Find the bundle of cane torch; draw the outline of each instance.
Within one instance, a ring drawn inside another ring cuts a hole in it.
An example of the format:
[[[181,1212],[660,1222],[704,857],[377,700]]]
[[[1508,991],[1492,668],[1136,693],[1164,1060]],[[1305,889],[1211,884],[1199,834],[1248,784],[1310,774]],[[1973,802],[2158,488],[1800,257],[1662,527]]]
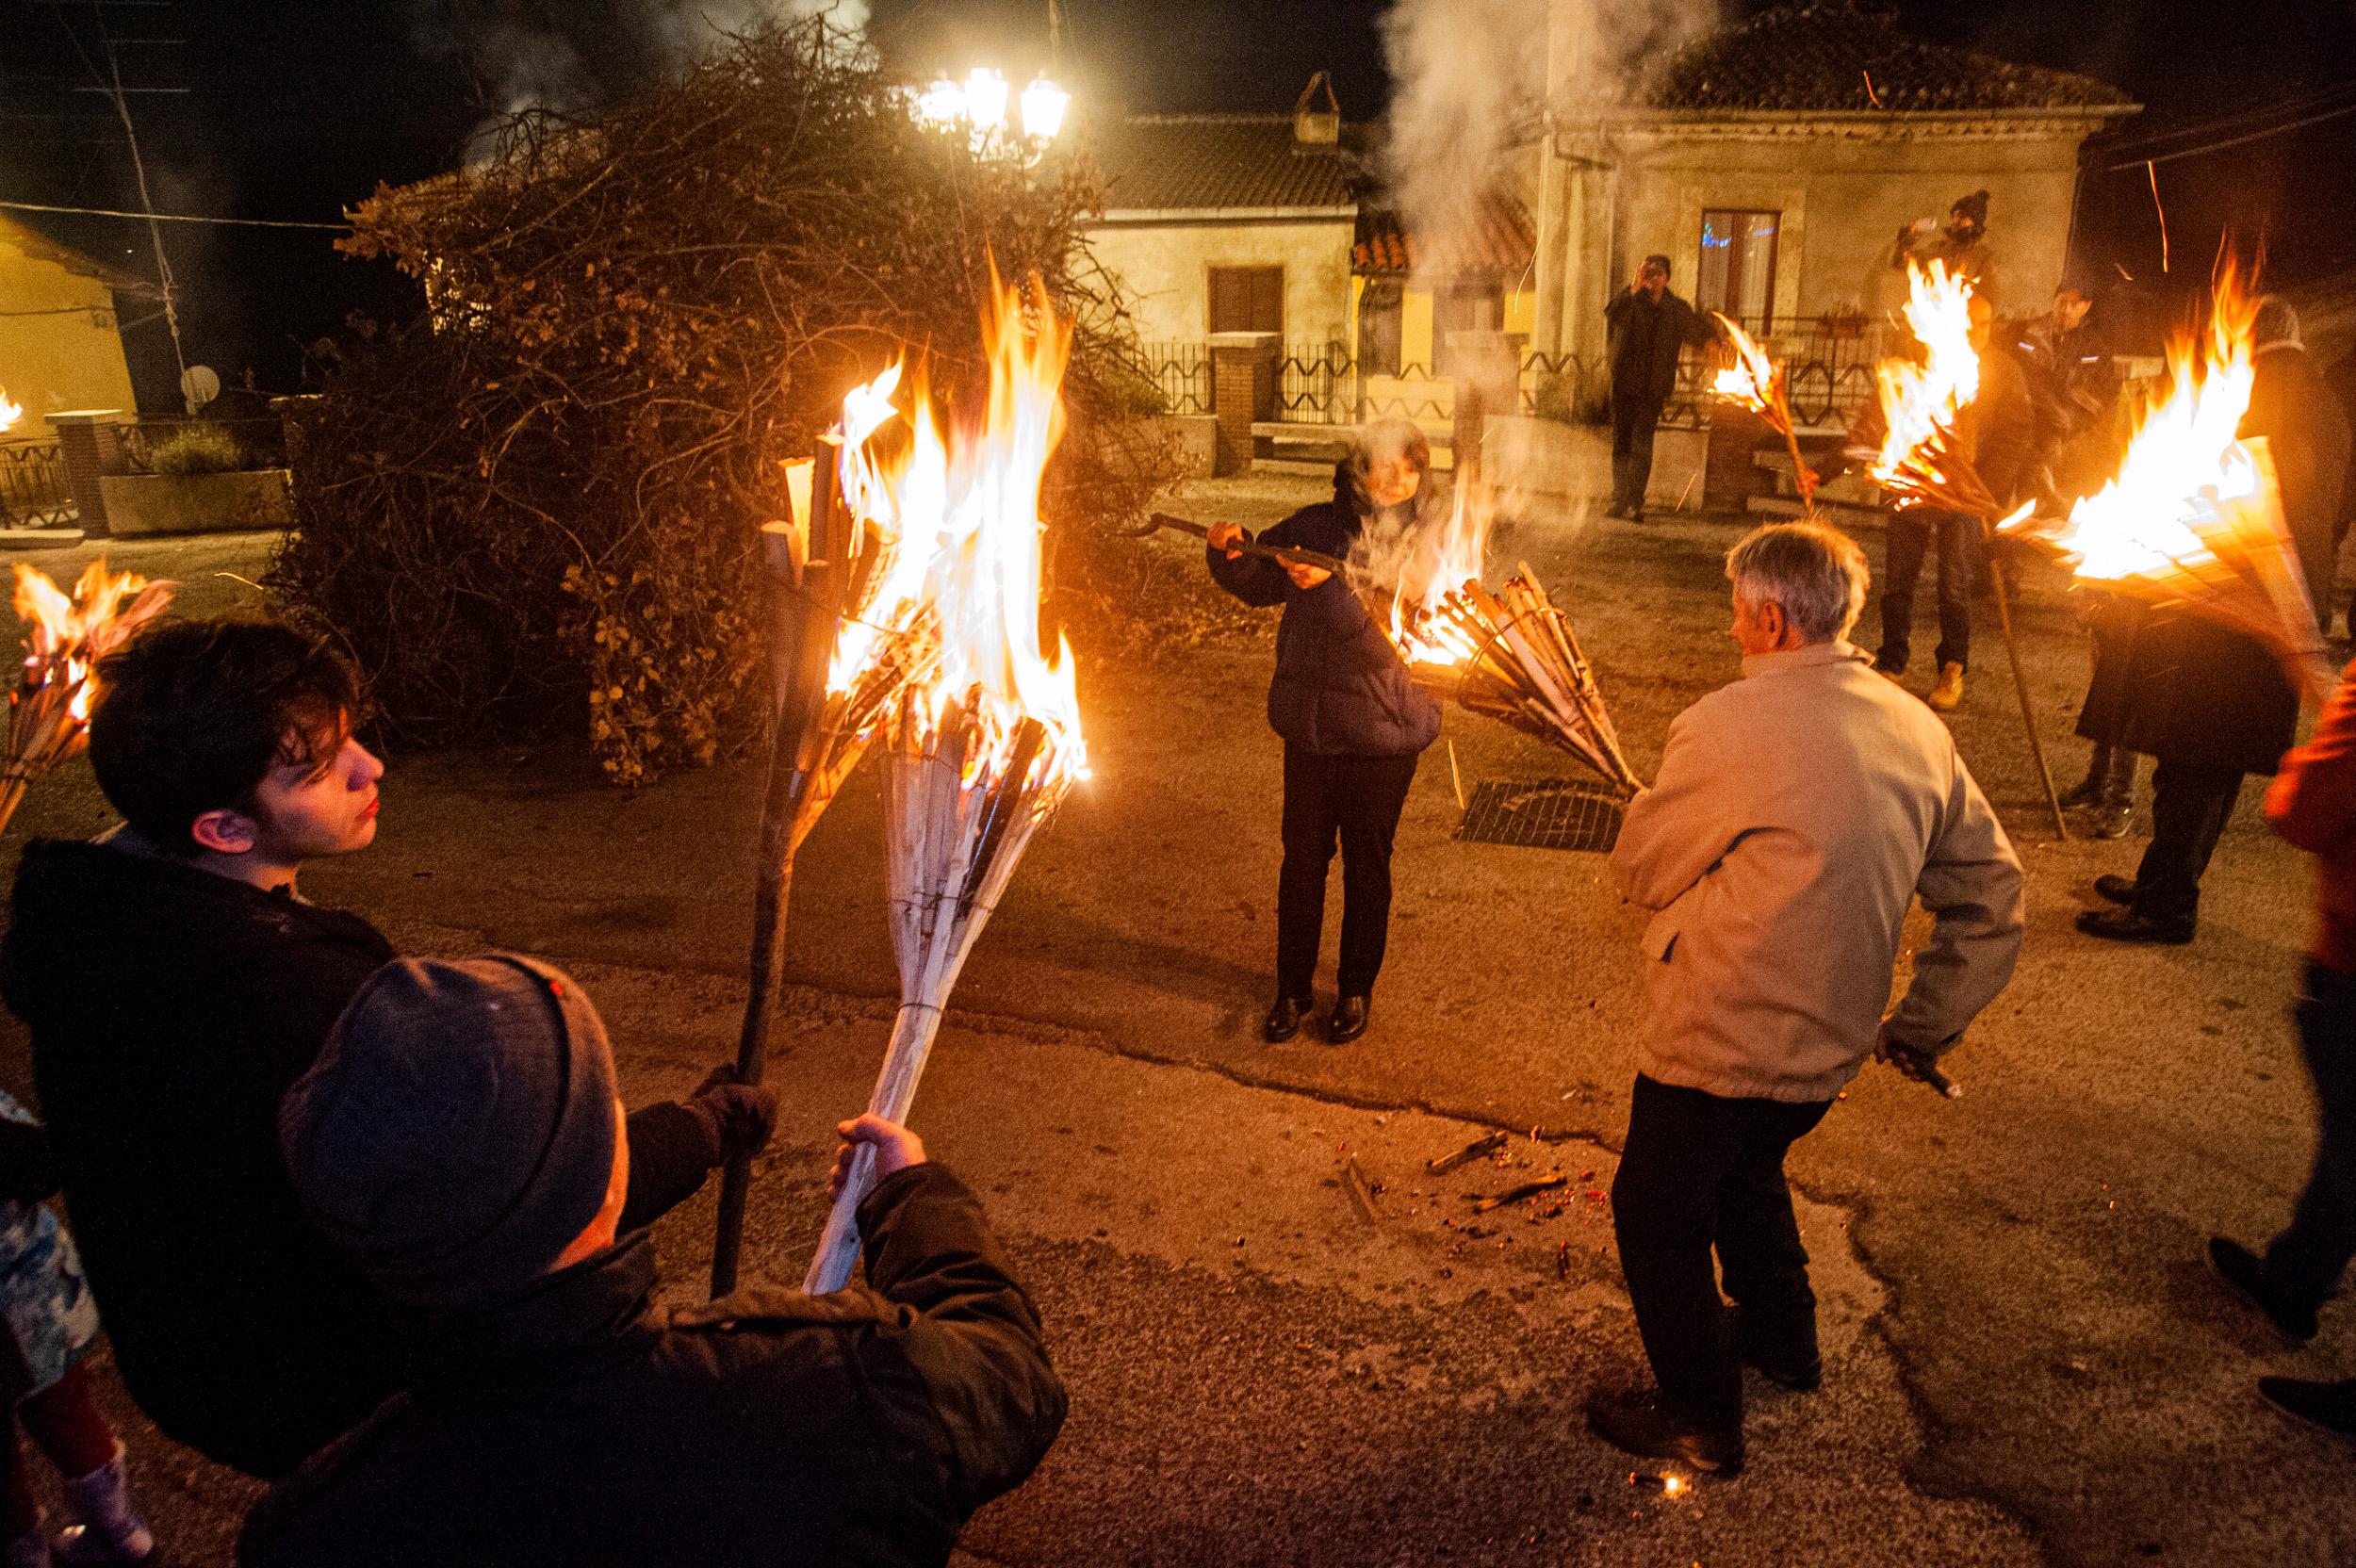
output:
[[[86,568],[70,596],[37,567],[17,564],[13,608],[25,628],[20,678],[10,694],[6,746],[0,750],[0,830],[4,830],[29,788],[86,745],[99,662],[168,608],[176,585],[169,581],[150,581],[131,572],[110,573],[101,559]]]

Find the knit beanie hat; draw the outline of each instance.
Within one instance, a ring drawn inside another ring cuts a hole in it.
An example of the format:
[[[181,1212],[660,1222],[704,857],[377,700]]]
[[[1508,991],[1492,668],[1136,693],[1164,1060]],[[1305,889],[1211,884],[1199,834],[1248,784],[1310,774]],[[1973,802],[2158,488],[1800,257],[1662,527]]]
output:
[[[559,971],[518,956],[460,961],[396,959],[368,978],[337,1021],[317,1063],[288,1092],[280,1109],[280,1139],[294,1190],[308,1218],[387,1294],[416,1306],[445,1309],[492,1306],[525,1294],[600,1212],[613,1171],[619,1111],[608,1037],[588,999]]]
[[[2252,327],[2252,345],[2257,349],[2278,344],[2300,345],[2300,322],[2296,309],[2288,300],[2279,295],[2268,294],[2261,297],[2256,302]]]
[[[1987,225],[1989,202],[1989,192],[1983,188],[1957,200],[1953,205],[1953,211],[1963,216],[1984,230]]]

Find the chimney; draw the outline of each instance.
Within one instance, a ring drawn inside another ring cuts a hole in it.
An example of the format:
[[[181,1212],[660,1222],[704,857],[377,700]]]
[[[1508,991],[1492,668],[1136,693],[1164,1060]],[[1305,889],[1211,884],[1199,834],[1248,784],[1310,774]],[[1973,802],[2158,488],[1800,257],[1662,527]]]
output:
[[[1296,105],[1294,115],[1295,139],[1297,148],[1333,147],[1338,145],[1340,126],[1338,104],[1326,71],[1320,70],[1312,76]],[[1324,106],[1321,109],[1314,106],[1314,101],[1321,91]]]

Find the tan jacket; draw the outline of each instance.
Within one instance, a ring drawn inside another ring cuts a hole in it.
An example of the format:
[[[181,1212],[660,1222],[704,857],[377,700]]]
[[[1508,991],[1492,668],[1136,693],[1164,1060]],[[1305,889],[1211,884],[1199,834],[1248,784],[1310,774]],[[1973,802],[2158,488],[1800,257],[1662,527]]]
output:
[[[1842,641],[1744,659],[1743,678],[1699,700],[1673,721],[1657,783],[1629,805],[1611,866],[1625,895],[1657,913],[1644,934],[1650,1017],[1638,1068],[1655,1080],[1725,1097],[1811,1102],[1832,1099],[1872,1054],[1890,993],[1902,924],[1915,896],[1936,917],[1933,938],[1915,958],[1913,982],[1889,1023],[1893,1039],[1935,1054],[1947,1049],[2011,978],[2023,927],[2022,874],[2005,835],[1939,719],[1922,703],[1873,671],[1866,654]]]

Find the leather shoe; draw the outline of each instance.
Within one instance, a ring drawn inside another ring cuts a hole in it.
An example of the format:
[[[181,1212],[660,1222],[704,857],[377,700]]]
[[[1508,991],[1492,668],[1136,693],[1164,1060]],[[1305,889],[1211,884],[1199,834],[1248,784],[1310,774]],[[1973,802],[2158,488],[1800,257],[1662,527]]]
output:
[[[1586,1407],[1589,1429],[1611,1446],[1638,1457],[1682,1462],[1702,1472],[1729,1479],[1742,1472],[1745,1457],[1740,1414],[1729,1421],[1700,1421],[1669,1410],[1657,1391],[1649,1389],[1594,1397]]]
[[[2132,906],[2128,908],[2083,911],[2076,919],[2076,927],[2082,933],[2104,939],[2145,945],[2185,945],[2195,939],[2196,923],[2188,918],[2158,918]]]
[[[2227,1237],[2213,1236],[2208,1243],[2208,1261],[2215,1275],[2249,1305],[2256,1307],[2282,1335],[2301,1345],[2315,1338],[2319,1329],[2315,1305],[2301,1306],[2288,1301],[2267,1286],[2262,1258],[2243,1245]]]
[[[1363,1036],[1366,1030],[1371,1000],[1364,996],[1342,996],[1337,1001],[1327,1021],[1325,1037],[1333,1044],[1347,1043]]]
[[[1271,1006],[1263,1022],[1263,1037],[1269,1044],[1283,1043],[1296,1037],[1304,1017],[1310,1009],[1313,999],[1306,997],[1279,996]]]
[[[2097,877],[2093,884],[2094,891],[2104,899],[2116,904],[2132,906],[2137,900],[2138,883],[2135,878],[2113,874],[2104,874]]]
[[[2098,802],[2073,812],[2080,829],[2089,839],[2115,841],[2126,837],[2133,825],[2134,812],[2132,806]],[[2132,878],[2115,878],[2132,890],[2134,886]]]
[[[1962,699],[1964,685],[1964,668],[1960,663],[1951,661],[1942,663],[1937,682],[1923,699],[1932,710],[1941,712],[1951,712],[1958,707]]]
[[[2344,1435],[2356,1437],[2356,1380],[2328,1382],[2272,1377],[2259,1379],[2258,1389],[2262,1396],[2287,1413]]]
[[[1774,1336],[1737,1306],[1728,1312],[1729,1336],[1739,1360],[1780,1386],[1799,1392],[1814,1392],[1822,1386],[1822,1361],[1811,1332],[1804,1339],[1796,1335]]]

